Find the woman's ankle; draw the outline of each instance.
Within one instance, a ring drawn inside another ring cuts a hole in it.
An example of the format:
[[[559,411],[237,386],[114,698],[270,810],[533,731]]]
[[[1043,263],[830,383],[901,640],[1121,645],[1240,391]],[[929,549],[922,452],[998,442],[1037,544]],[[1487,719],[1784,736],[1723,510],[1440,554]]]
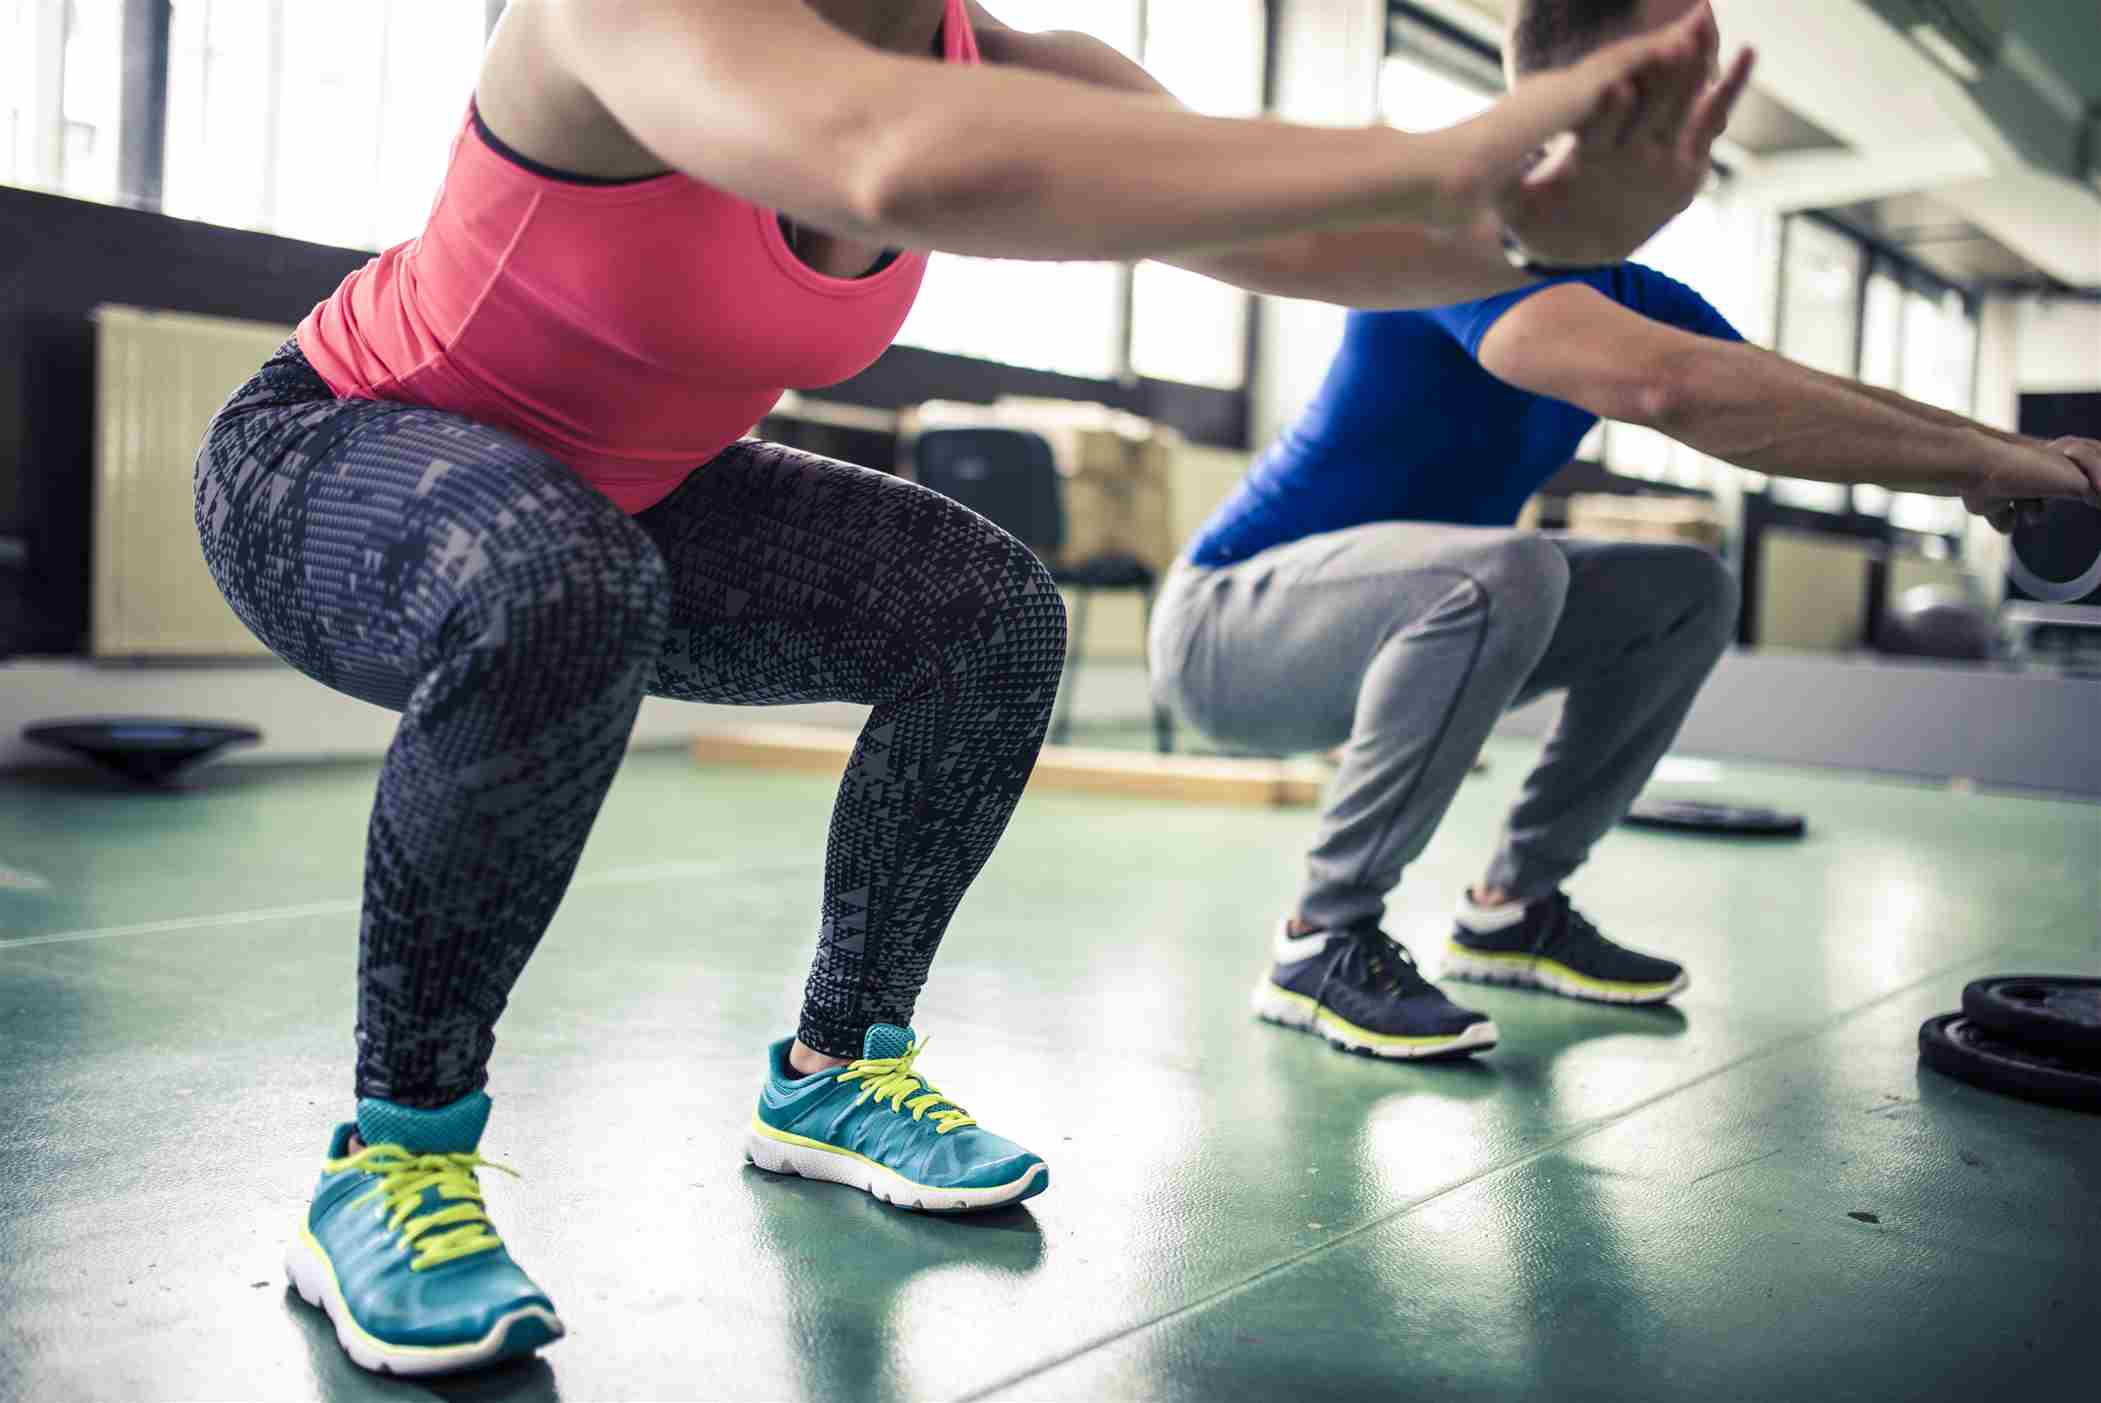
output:
[[[850,1059],[829,1055],[809,1047],[798,1038],[792,1043],[787,1058],[790,1067],[798,1076],[809,1076],[847,1065]]]

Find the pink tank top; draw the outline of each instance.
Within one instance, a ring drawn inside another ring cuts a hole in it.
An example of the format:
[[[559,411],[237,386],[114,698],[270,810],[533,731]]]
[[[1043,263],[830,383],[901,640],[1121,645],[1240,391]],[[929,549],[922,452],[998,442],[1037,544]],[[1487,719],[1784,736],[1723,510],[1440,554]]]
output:
[[[308,361],[338,396],[414,403],[459,413],[542,446],[627,511],[640,512],[668,494],[695,468],[755,426],[786,390],[831,385],[865,370],[890,345],[915,299],[927,265],[924,254],[904,253],[864,278],[837,278],[809,268],[789,249],[776,213],[678,173],[618,184],[579,183],[536,174],[494,150],[476,131],[471,117],[454,144],[446,179],[421,237],[383,252],[350,276],[300,324],[297,337]],[[943,32],[947,62],[976,63],[979,54],[964,0],[948,0]]]

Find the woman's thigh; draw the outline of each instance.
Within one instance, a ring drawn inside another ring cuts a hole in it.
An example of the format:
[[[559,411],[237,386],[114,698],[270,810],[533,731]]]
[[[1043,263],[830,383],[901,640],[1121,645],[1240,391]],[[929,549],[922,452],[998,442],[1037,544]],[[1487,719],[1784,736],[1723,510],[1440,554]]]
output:
[[[546,453],[502,431],[444,411],[379,401],[337,399],[289,345],[228,402],[208,431],[196,468],[196,516],[205,559],[231,606],[258,637],[293,666],[337,690],[398,711],[449,648],[507,643],[496,636],[515,618],[499,600],[568,591],[610,596],[660,591],[662,576],[652,545],[617,508]]]

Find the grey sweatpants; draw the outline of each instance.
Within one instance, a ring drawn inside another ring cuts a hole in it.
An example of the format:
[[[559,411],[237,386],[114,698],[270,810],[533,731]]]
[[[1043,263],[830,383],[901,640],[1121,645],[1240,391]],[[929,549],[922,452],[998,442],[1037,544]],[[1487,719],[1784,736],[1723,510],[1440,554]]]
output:
[[[1529,901],[1555,890],[1624,813],[1671,742],[1702,684],[1732,635],[1738,596],[1733,578],[1715,555],[1692,546],[1604,542],[1517,531],[1416,523],[1379,523],[1302,539],[1220,569],[1177,564],[1156,607],[1149,648],[1156,694],[1193,726],[1225,743],[1286,753],[1346,745],[1309,858],[1297,915],[1327,929],[1376,921],[1404,869],[1426,846],[1492,727],[1506,710],[1554,689],[1568,692],[1562,718],[1511,816],[1486,881]]]

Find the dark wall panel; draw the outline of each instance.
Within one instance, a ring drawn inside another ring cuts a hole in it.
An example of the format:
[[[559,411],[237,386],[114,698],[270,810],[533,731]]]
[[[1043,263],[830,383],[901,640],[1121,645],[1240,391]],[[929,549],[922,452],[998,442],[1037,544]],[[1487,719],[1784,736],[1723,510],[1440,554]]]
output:
[[[24,537],[28,551],[16,647],[23,652],[68,653],[84,648],[88,621],[94,340],[90,312],[104,302],[281,323],[295,323],[368,254],[9,188],[0,188],[0,534]]]

